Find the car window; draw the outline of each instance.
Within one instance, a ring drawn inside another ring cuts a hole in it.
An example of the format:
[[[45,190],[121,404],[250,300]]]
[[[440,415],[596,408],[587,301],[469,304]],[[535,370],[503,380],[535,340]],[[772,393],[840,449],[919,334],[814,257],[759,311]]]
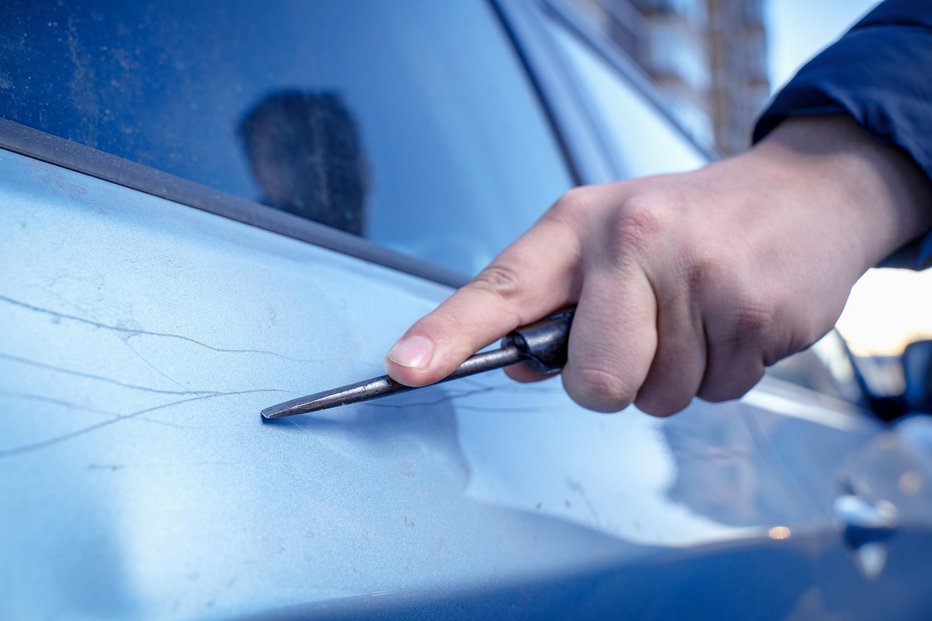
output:
[[[0,116],[5,118],[214,188],[374,240],[387,246],[464,273],[474,273],[523,230],[571,184],[566,164],[521,66],[490,6],[480,2],[354,0],[326,2],[237,0],[206,2],[111,2],[104,0],[76,0],[68,3],[16,1],[5,3],[0,28]]]
[[[655,107],[627,80],[599,54],[566,28],[558,18],[550,16],[547,21],[552,35],[586,97],[599,129],[606,134],[606,148],[618,174],[624,177],[634,177],[695,169],[705,163],[709,158],[686,139],[680,130]]]

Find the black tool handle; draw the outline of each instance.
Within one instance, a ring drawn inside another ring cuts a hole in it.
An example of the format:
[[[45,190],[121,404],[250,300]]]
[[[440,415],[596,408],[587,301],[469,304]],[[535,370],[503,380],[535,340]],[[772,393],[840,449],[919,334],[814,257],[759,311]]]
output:
[[[518,329],[507,335],[501,342],[502,348],[514,346],[520,354],[523,362],[540,372],[552,372],[560,369],[565,365],[567,360],[568,338],[575,310],[567,310],[551,315],[539,322]]]

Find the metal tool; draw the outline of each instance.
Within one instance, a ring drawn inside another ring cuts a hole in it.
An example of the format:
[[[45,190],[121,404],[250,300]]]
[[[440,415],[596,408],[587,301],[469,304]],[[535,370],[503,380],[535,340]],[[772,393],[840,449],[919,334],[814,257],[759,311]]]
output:
[[[560,369],[566,364],[568,338],[574,311],[568,310],[551,315],[539,322],[517,329],[502,339],[500,349],[478,353],[469,358],[447,377],[435,383],[441,383],[522,362],[541,372],[552,372]],[[264,409],[261,413],[264,418],[270,419],[312,412],[333,407],[366,401],[416,389],[396,382],[386,375],[334,389],[298,398]]]

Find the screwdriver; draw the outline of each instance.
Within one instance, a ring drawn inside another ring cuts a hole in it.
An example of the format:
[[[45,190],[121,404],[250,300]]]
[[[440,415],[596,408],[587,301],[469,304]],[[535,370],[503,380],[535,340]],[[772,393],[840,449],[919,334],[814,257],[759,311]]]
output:
[[[503,338],[498,349],[477,353],[468,359],[449,375],[433,385],[522,362],[541,372],[552,372],[561,369],[566,364],[568,338],[574,311],[568,310],[553,314],[538,322],[515,330]],[[298,398],[266,408],[260,413],[264,418],[271,419],[301,414],[370,400],[417,389],[398,383],[386,375],[334,389]]]

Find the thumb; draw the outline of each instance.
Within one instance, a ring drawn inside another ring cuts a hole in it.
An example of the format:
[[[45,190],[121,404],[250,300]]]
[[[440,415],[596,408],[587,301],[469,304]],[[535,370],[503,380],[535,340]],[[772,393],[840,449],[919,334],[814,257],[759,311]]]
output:
[[[518,327],[532,322],[566,305],[578,296],[578,238],[565,224],[544,218],[505,250],[474,279],[451,296],[433,311],[416,322],[391,349],[384,361],[389,375],[396,381],[409,386],[422,386],[442,380],[474,353]]]

